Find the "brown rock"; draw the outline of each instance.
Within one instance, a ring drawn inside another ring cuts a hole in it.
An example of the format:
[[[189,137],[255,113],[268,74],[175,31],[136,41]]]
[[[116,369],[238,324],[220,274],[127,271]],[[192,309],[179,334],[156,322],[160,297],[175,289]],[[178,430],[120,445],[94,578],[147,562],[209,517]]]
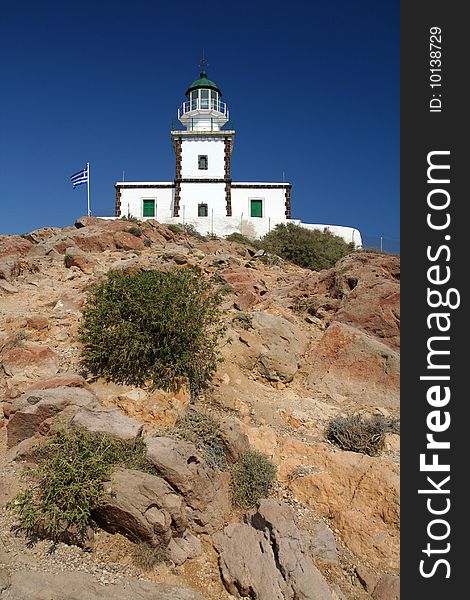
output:
[[[31,329],[40,330],[47,329],[49,326],[49,321],[46,317],[38,315],[34,315],[26,319],[27,323],[27,327]]]
[[[259,300],[259,296],[255,293],[251,291],[246,291],[238,296],[237,300],[234,303],[235,308],[241,311],[245,311],[254,306]]]
[[[54,308],[55,313],[68,313],[81,314],[81,309],[84,303],[84,298],[82,294],[76,293],[67,293],[60,297]]]
[[[147,449],[147,459],[156,467],[163,478],[176,490],[182,495],[188,507],[189,518],[195,531],[199,532],[212,533],[223,525],[225,515],[230,511],[229,488],[229,475],[210,468],[205,462],[194,445],[188,442],[164,437],[145,438]]]
[[[86,274],[92,274],[96,265],[96,261],[93,260],[89,255],[78,248],[71,246],[73,247],[66,248],[65,252],[64,263],[66,268],[76,267]]]
[[[3,293],[11,294],[18,293],[19,289],[15,286],[11,284],[6,281],[0,279],[0,292],[5,292]]]
[[[36,382],[28,388],[28,392],[33,390],[48,389],[59,387],[87,387],[87,383],[83,377],[75,373],[68,372],[58,374],[54,377]]]
[[[98,403],[94,403],[79,409],[71,421],[71,425],[75,427],[82,427],[91,432],[96,432],[105,433],[115,438],[123,440],[133,445],[135,444],[137,437],[140,437],[143,428],[143,424],[133,419],[127,417],[116,407],[103,407]],[[79,388],[67,388],[70,389],[76,389],[76,391],[86,391]]]
[[[31,437],[37,433],[42,423],[48,419],[57,415],[69,406],[82,407],[95,400],[95,396],[85,389],[75,388],[59,387],[54,389],[33,391],[27,392],[11,404],[10,411],[10,418],[7,427],[7,444],[10,449],[21,441]]]
[[[141,237],[136,236],[131,233],[124,231],[120,231],[115,233],[114,234],[114,240],[117,248],[120,248],[126,250],[143,250],[145,247],[144,243]]]
[[[44,242],[54,236],[58,235],[62,233],[63,229],[55,227],[44,227],[32,231],[25,235],[24,237],[32,243],[36,244]]]
[[[50,377],[56,374],[59,368],[59,359],[56,353],[48,346],[31,342],[24,342],[22,346],[11,349],[4,353],[2,362],[5,373],[10,376],[19,375],[26,377]]]
[[[51,573],[37,572],[27,569],[10,572],[10,576],[2,575],[2,585],[7,586],[4,594],[5,600],[44,600],[45,598],[57,600],[128,600],[133,597],[142,600],[207,600],[202,594],[188,588],[127,578],[123,582],[105,585],[96,580],[96,575],[80,572]]]
[[[306,387],[343,398],[372,406],[397,407],[399,403],[399,355],[383,343],[354,327],[333,321],[318,342],[310,366],[310,374],[307,378]]]
[[[137,419],[141,422],[160,426],[161,427],[170,427],[174,425],[178,417],[190,403],[190,394],[189,390],[183,386],[177,392],[167,392],[163,390],[156,390],[152,392],[137,388],[120,392],[117,397],[113,397],[106,402],[118,406],[127,416]]]
[[[380,580],[374,590],[372,597],[375,600],[400,600],[400,580],[398,576],[388,575],[384,575]]]
[[[162,478],[139,471],[127,469],[115,469],[112,474],[110,481],[104,484],[105,496],[94,516],[101,527],[112,533],[120,532],[128,537],[133,541],[141,540],[155,547],[160,546],[167,547],[173,535],[178,536],[183,534],[188,524],[183,500]]]
[[[239,423],[237,420],[230,417],[224,417],[219,423],[219,430],[224,443],[225,454],[226,458],[229,463],[234,463],[245,453],[251,449],[247,435],[242,431]]]
[[[233,523],[226,527],[222,533],[218,533],[213,536],[214,545],[219,555],[219,565],[224,583],[229,593],[257,598],[259,600],[271,600],[275,598],[296,598],[306,600],[332,600],[332,595],[324,578],[312,562],[308,554],[300,532],[295,524],[293,511],[287,504],[269,500],[262,500],[254,513],[246,516],[247,524]]]
[[[13,255],[25,256],[28,252],[33,246],[31,242],[23,237],[18,235],[0,235],[0,257],[8,256]]]
[[[356,568],[356,574],[360,582],[366,591],[370,594],[372,594],[380,578],[373,570],[365,565],[360,564]]]

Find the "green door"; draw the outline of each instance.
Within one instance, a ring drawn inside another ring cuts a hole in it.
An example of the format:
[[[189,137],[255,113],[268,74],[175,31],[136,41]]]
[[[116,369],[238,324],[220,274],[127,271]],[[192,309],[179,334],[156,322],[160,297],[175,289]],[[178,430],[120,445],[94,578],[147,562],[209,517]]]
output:
[[[251,200],[251,217],[262,217],[262,200],[258,199],[253,199],[255,200]]]
[[[143,202],[143,217],[155,217],[155,200],[153,199],[144,199]]]

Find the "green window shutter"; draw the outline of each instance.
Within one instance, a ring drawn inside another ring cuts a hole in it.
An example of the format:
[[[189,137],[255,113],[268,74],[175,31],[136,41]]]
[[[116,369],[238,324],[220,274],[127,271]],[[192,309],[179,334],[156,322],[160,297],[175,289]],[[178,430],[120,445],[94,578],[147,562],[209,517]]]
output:
[[[151,199],[144,199],[143,202],[143,216],[146,217],[155,217],[155,200]]]
[[[262,217],[262,200],[251,200],[251,217]]]

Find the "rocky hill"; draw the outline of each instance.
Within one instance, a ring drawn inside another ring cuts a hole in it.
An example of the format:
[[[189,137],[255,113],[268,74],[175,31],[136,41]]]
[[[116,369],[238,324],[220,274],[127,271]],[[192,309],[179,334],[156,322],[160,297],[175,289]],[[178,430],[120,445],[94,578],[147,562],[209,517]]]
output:
[[[399,430],[386,432],[383,447],[377,456],[345,450],[326,440],[325,430],[334,417],[383,415],[385,421],[397,423],[399,416],[400,266],[398,257],[366,252],[352,253],[327,271],[311,272],[245,245],[218,239],[201,239],[184,232],[174,232],[153,220],[138,224],[84,217],[68,228],[43,228],[21,236],[0,236],[0,386],[2,397],[0,468],[0,599],[144,598],[181,600],[247,598],[262,600],[356,599],[393,600],[399,597]],[[162,434],[189,410],[191,396],[184,389],[176,393],[120,385],[93,378],[83,368],[77,331],[86,294],[110,271],[168,270],[193,265],[215,277],[224,293],[223,311],[228,330],[221,345],[223,359],[210,387],[192,403],[193,408],[217,420],[229,464],[251,448],[266,453],[278,468],[278,479],[269,496],[248,512],[231,507],[229,473],[213,467],[192,443]],[[157,469],[158,475],[119,467],[113,474],[108,495],[96,515],[100,527],[90,534],[85,549],[60,542],[51,550],[51,541],[38,538],[31,544],[5,506],[25,484],[19,473],[31,462],[34,445],[46,439],[60,422],[104,432],[133,445],[141,439],[148,459]],[[138,539],[154,547],[164,539],[168,559],[148,569]]]

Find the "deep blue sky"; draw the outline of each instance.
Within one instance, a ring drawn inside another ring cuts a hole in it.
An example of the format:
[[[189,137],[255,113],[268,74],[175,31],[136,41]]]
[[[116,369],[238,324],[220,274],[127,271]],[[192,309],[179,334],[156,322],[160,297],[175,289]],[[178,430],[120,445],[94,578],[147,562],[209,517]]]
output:
[[[391,240],[399,237],[399,0],[309,0],[286,2],[265,1],[161,2],[155,0],[58,2],[14,1],[3,1],[0,19],[0,50],[2,58],[0,109],[0,233],[20,233],[44,226],[66,226],[86,212],[86,185],[73,190],[68,177],[90,161],[92,209],[94,215],[113,215],[115,182],[123,177],[130,181],[162,181],[174,179],[175,164],[169,136],[170,127],[188,84],[199,76],[198,63],[204,47],[210,77],[220,86],[232,113],[236,134],[231,176],[237,181],[282,181],[282,176],[292,184],[293,216],[306,222],[350,225],[359,228],[365,237],[382,234]]]

